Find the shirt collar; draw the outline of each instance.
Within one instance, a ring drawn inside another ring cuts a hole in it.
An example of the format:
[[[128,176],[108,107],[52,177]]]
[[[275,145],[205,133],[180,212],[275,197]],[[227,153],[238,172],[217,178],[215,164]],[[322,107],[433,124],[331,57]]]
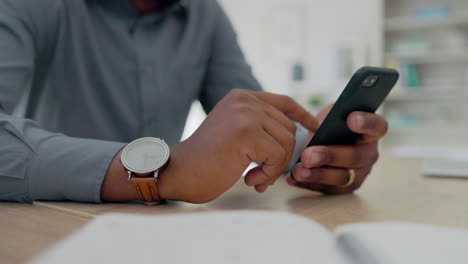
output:
[[[137,18],[142,16],[139,13],[132,5],[129,0],[101,0],[102,4],[107,8],[119,14],[119,15],[123,15],[132,18]],[[156,16],[159,17],[173,13],[178,12],[182,12],[186,14],[189,7],[189,3],[188,0],[172,0],[172,2],[166,7],[164,9],[154,13],[155,14],[149,14],[144,17],[152,17]]]
[[[187,9],[188,5],[188,0],[166,0],[170,3],[166,4],[169,5],[165,8],[178,8]]]

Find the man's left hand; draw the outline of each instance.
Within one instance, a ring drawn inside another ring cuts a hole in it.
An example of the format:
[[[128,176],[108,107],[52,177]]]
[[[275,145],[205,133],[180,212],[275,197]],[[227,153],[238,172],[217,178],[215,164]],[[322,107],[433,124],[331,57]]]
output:
[[[301,162],[294,167],[293,171],[294,179],[289,175],[287,177],[287,182],[291,185],[316,191],[328,194],[343,194],[352,192],[360,187],[369,174],[379,155],[378,148],[378,142],[387,132],[388,128],[388,124],[382,116],[375,114],[364,112],[353,112],[348,117],[347,122],[348,128],[352,131],[361,135],[361,137],[355,145],[345,146],[316,146],[305,149],[301,156]],[[323,120],[330,110],[332,106],[328,106],[318,114],[319,122]],[[356,175],[353,182],[347,187],[352,173]]]

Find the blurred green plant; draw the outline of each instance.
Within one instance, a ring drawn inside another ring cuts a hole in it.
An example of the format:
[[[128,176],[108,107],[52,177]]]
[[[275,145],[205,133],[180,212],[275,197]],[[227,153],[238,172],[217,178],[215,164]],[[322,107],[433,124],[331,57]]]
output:
[[[308,105],[313,108],[320,108],[324,106],[324,100],[319,96],[311,96],[308,101]]]

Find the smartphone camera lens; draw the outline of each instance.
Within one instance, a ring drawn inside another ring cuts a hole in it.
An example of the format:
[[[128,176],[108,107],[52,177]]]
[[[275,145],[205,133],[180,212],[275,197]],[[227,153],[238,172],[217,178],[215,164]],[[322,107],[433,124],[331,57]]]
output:
[[[369,76],[363,81],[362,85],[365,87],[371,87],[375,85],[378,80],[378,76],[372,75],[370,76]]]

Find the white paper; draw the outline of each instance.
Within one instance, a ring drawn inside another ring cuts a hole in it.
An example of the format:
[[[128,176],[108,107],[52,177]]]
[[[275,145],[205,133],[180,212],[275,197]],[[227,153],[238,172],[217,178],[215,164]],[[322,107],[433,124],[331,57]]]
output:
[[[376,224],[360,224],[348,225],[337,229],[337,240],[341,249],[347,253],[347,257],[352,263],[369,264],[392,264],[415,263],[433,264],[448,263],[452,264],[463,263],[468,263],[468,230],[459,229],[455,229],[425,225],[401,223],[380,223]]]
[[[60,243],[32,262],[52,264],[57,263],[139,263],[179,263],[183,264],[192,263],[240,263],[244,264],[253,263],[276,263],[280,264],[293,263],[340,263],[336,254],[332,235],[321,226],[306,218],[290,214],[277,212],[247,211],[226,212],[157,216],[144,216],[113,214],[98,217],[81,230]]]

